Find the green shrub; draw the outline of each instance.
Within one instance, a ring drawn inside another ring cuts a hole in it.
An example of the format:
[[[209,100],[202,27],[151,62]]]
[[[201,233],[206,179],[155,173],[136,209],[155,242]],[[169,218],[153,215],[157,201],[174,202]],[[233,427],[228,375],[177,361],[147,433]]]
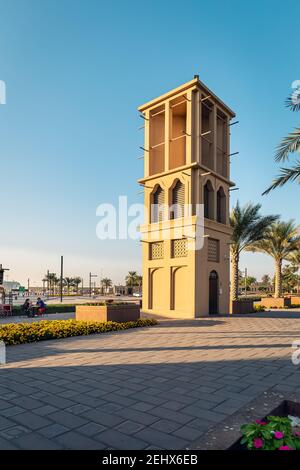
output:
[[[60,313],[64,313],[75,312],[75,304],[51,304],[46,306],[46,312],[47,314]],[[22,311],[21,310],[21,306],[13,306],[13,307],[12,311],[15,316],[19,315],[23,315]]]
[[[120,323],[114,322],[104,322],[78,321],[71,319],[69,320],[55,320],[51,321],[47,320],[43,320],[38,322],[29,323],[7,324],[0,327],[0,339],[7,345],[13,345],[33,342],[51,339],[59,339],[73,336],[86,335],[97,333],[101,333],[124,330],[131,328],[152,326],[157,324],[157,321],[152,319],[140,319],[136,321]]]
[[[264,312],[266,309],[266,307],[262,305],[257,305],[255,306],[254,307],[254,312]]]

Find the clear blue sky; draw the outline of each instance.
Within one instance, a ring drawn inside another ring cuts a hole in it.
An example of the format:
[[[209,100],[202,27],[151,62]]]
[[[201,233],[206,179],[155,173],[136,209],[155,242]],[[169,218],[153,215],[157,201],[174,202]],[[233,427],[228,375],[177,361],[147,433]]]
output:
[[[142,140],[136,106],[192,78],[195,73],[236,112],[240,123],[232,131],[232,150],[241,152],[232,162],[232,178],[240,189],[232,194],[232,205],[239,196],[241,203],[249,201],[262,202],[264,213],[279,213],[285,219],[294,218],[299,222],[299,188],[295,183],[262,198],[261,194],[278,170],[273,158],[274,148],[282,136],[299,124],[299,116],[284,108],[284,99],[290,92],[291,81],[300,79],[299,60],[299,31],[297,25],[300,7],[295,1],[264,0],[248,2],[234,1],[143,1],[57,0],[0,0],[0,78],[7,84],[7,104],[0,107],[1,207],[0,260],[11,269],[9,278],[25,282],[28,276],[38,285],[46,270],[59,271],[59,254],[65,254],[65,275],[81,275],[87,280],[89,270],[120,282],[129,269],[140,270],[140,246],[134,241],[100,242],[95,235],[97,205],[102,202],[115,202],[118,194],[127,194],[131,202],[141,202],[136,179],[142,176],[142,161],[137,159]],[[242,260],[241,268],[247,265],[249,273],[257,276],[272,271],[272,261],[261,255],[247,255]]]

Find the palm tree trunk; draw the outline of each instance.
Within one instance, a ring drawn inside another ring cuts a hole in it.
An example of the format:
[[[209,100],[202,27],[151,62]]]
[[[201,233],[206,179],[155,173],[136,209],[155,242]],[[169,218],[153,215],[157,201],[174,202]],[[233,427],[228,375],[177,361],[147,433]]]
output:
[[[238,300],[239,279],[239,253],[234,252],[236,253],[232,253],[231,262],[232,262],[231,281],[231,300],[235,301]]]
[[[282,260],[276,260],[275,263],[275,293],[274,297],[276,298],[280,298],[282,293]]]

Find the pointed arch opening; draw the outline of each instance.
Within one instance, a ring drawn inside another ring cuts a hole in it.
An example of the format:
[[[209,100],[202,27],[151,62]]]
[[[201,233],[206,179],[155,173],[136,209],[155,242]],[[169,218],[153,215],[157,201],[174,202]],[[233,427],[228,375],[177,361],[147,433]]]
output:
[[[150,217],[151,223],[155,223],[164,220],[164,206],[165,196],[163,188],[159,185],[158,185],[152,194],[151,199],[151,212]]]
[[[208,180],[205,185],[204,188],[204,217],[213,220],[214,218],[214,190],[212,184],[210,180]]]
[[[227,219],[227,215],[226,206],[227,206],[226,202],[226,196],[223,187],[220,187],[217,193],[217,221],[220,223],[226,224]]]
[[[173,187],[171,191],[171,198],[172,204],[170,210],[171,219],[174,219],[184,217],[185,194],[185,185],[179,180],[178,180]]]

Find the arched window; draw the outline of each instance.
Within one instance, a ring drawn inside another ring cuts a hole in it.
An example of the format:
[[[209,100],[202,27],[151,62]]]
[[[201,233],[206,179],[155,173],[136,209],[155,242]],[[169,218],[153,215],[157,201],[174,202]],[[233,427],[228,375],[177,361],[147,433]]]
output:
[[[164,190],[159,186],[158,186],[155,191],[152,195],[151,214],[151,222],[158,222],[163,220],[164,218]]]
[[[226,212],[226,196],[223,187],[220,187],[217,193],[217,221],[221,223],[226,224],[227,215]]]
[[[204,187],[204,217],[210,219],[214,219],[214,191],[212,185],[210,181],[207,181],[207,182]]]
[[[180,181],[178,180],[172,190],[172,199],[171,218],[173,219],[177,218],[184,217],[185,192],[184,184]]]

